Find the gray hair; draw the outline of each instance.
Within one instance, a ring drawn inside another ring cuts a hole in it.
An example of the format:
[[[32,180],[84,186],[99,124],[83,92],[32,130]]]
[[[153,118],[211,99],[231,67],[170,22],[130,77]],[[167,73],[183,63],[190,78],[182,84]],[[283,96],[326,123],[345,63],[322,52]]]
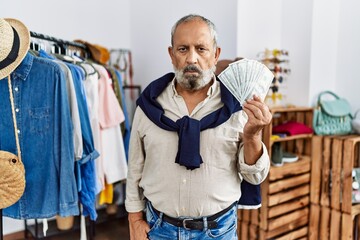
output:
[[[173,37],[176,30],[179,25],[183,23],[192,21],[196,19],[200,20],[204,22],[208,25],[210,31],[211,37],[212,35],[214,45],[214,49],[216,49],[217,45],[217,38],[218,38],[215,25],[208,19],[200,15],[194,14],[190,14],[188,15],[187,15],[178,20],[174,25],[171,30],[171,44],[173,47]]]

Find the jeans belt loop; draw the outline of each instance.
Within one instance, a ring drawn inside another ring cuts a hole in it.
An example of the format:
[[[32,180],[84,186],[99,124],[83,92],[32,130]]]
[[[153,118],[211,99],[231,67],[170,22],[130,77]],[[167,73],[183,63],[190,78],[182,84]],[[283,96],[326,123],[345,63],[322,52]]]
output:
[[[208,227],[208,222],[207,217],[204,217],[203,220],[204,225],[203,230],[203,231],[207,231]]]

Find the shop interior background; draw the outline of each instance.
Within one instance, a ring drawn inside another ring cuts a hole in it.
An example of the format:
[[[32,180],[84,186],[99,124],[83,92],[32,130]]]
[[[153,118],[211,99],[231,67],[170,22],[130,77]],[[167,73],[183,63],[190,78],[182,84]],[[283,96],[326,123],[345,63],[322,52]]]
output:
[[[317,95],[320,91],[330,90],[347,99],[351,104],[353,112],[360,108],[360,72],[358,68],[360,61],[360,1],[356,0],[214,0],[109,0],[98,1],[94,0],[61,1],[31,0],[14,0],[10,1],[0,0],[0,17],[16,18],[20,20],[32,31],[67,40],[83,39],[91,43],[99,44],[109,49],[118,48],[126,48],[131,50],[133,55],[134,83],[144,87],[151,81],[173,70],[167,49],[170,44],[170,30],[175,21],[189,13],[198,13],[212,20],[217,26],[219,37],[219,44],[222,48],[221,59],[232,59],[236,57],[257,58],[257,54],[267,48],[285,49],[289,51],[291,72],[288,83],[287,101],[298,106],[314,106]],[[4,218],[4,235],[24,229],[23,221]]]

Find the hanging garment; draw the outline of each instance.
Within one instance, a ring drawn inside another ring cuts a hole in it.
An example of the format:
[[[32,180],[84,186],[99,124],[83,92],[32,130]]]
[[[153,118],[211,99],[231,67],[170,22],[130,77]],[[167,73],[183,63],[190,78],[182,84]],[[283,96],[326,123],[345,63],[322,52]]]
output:
[[[123,140],[123,137],[120,130],[120,123],[124,121],[124,114],[116,98],[115,94],[111,85],[112,81],[104,67],[100,65],[95,64],[93,65],[100,74],[99,85],[99,117],[101,140],[102,163],[104,167],[104,175],[108,184],[114,183],[126,179],[127,173],[127,164]]]
[[[19,138],[22,151],[22,158],[26,172],[26,186],[24,194],[17,203],[3,210],[4,216],[21,219],[48,218],[57,215],[66,216],[79,214],[77,188],[74,173],[74,150],[72,126],[64,73],[59,65],[49,60],[35,57],[28,53],[22,63],[11,75],[14,94],[14,101],[16,110]],[[10,105],[5,101],[0,101],[0,149],[14,152],[16,148],[14,134],[11,120],[11,112]],[[0,95],[5,99],[10,98],[6,81],[0,81]]]

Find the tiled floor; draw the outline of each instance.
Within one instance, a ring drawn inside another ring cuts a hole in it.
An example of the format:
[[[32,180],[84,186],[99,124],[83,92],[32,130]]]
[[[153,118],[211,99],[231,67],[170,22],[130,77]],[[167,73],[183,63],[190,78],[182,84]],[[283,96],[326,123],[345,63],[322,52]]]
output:
[[[119,219],[115,219],[112,221],[105,222],[100,224],[96,224],[95,233],[91,239],[89,234],[87,239],[98,240],[130,240],[129,236],[128,221],[126,217]],[[32,236],[28,236],[28,238],[24,238],[24,233],[17,232],[19,233],[9,235],[4,237],[4,240],[26,240],[24,239],[31,240],[37,239],[56,240],[80,240],[80,230],[71,230],[69,231],[59,232],[55,237],[55,235],[44,238],[42,237],[36,238]]]
[[[116,215],[109,215],[103,210],[98,211],[98,217],[96,221],[96,224],[92,225],[88,222],[87,227],[87,240],[130,240],[129,234],[127,214],[125,210],[124,206],[118,208]],[[63,231],[58,230],[56,223],[56,221],[52,220],[48,222],[49,226],[47,233],[47,237],[43,237],[42,232],[43,225],[40,222],[37,226],[38,232],[35,231],[37,225],[29,225],[27,238],[25,238],[24,232],[20,232],[6,236],[5,235],[4,240],[25,240],[23,239],[32,240],[36,239],[53,240],[80,240],[80,218],[76,217],[74,221],[73,228],[69,230]],[[92,236],[90,226],[95,227]]]
[[[96,225],[95,234],[93,240],[130,240],[129,236],[128,223],[127,217],[121,219],[117,219],[113,221],[108,222],[99,224]],[[80,235],[78,231],[77,232],[66,234],[59,236],[48,238],[46,239],[53,240],[78,240],[80,239]],[[88,235],[88,239],[90,239],[89,237]]]

